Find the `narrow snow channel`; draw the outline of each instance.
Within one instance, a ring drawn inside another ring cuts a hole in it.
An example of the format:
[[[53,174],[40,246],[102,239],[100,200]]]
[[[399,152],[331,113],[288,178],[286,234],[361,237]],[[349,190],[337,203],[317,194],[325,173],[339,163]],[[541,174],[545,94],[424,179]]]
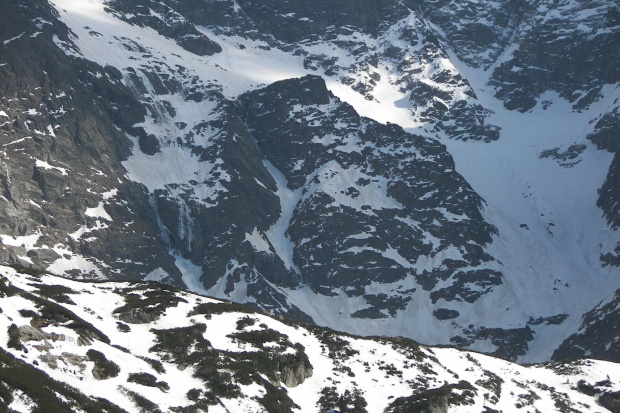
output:
[[[277,222],[266,232],[267,237],[274,248],[276,253],[282,260],[287,268],[294,270],[297,274],[301,274],[300,270],[296,266],[293,261],[293,244],[285,233],[292,218],[295,208],[302,196],[303,187],[293,191],[288,188],[286,179],[282,173],[273,165],[268,161],[264,159],[263,163],[274,179],[277,186],[277,190],[276,195],[279,197],[281,206],[281,215]]]

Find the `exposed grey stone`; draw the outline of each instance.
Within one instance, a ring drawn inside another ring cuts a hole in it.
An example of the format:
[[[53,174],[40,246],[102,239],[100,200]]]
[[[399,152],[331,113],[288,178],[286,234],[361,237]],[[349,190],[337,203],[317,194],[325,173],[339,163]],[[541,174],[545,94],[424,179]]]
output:
[[[57,369],[58,367],[58,362],[59,356],[54,355],[50,354],[41,354],[38,359],[45,363],[51,368],[53,369]]]
[[[302,383],[313,374],[313,368],[306,357],[300,357],[298,353],[295,355],[288,355],[281,358],[279,364],[279,369],[281,376],[280,376],[283,383],[290,388],[295,387]]]
[[[19,326],[19,338],[22,342],[33,341],[41,341],[49,339],[52,339],[52,335],[35,328],[28,325]]]
[[[63,352],[62,355],[63,360],[64,360],[70,364],[75,366],[79,368],[81,370],[79,371],[84,371],[86,367],[86,365],[87,364],[83,363],[89,359],[86,357],[67,352]]]

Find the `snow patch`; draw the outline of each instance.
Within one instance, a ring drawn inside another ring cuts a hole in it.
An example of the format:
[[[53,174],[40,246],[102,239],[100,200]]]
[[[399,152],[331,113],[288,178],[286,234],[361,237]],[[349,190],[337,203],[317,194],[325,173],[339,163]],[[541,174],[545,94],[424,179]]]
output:
[[[283,174],[269,162],[264,159],[263,163],[274,179],[277,186],[277,190],[276,195],[280,198],[281,214],[278,220],[265,234],[273,246],[277,254],[283,261],[287,269],[293,269],[297,274],[301,273],[298,267],[294,264],[293,257],[293,252],[294,246],[286,234],[291,219],[296,206],[301,198],[302,188],[293,191],[288,188],[287,182]]]

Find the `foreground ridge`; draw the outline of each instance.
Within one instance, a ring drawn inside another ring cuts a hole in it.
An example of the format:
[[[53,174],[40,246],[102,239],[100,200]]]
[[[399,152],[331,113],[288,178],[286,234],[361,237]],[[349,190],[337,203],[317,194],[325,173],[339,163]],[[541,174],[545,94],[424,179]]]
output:
[[[193,294],[154,282],[80,282],[22,268],[1,266],[0,271],[0,406],[16,411],[165,412],[325,411],[386,412],[419,411],[464,412],[473,411],[506,412],[525,407],[527,411],[564,412],[592,412],[617,411],[620,393],[620,371],[618,364],[590,359],[525,366],[480,354],[451,348],[427,347],[405,338],[361,338],[297,322],[276,319],[248,307]]]

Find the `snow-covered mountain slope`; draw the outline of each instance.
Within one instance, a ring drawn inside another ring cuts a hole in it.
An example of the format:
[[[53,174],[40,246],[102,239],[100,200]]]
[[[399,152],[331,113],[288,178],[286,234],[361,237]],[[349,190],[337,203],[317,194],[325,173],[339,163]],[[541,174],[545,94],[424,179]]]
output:
[[[541,361],[578,354],[617,360],[617,333],[604,327],[614,323],[620,249],[618,162],[618,5],[613,2],[494,1],[356,2],[215,1],[41,0],[25,3],[3,0],[0,54],[2,146],[2,259],[73,276],[163,281],[353,333],[405,336],[427,343],[453,344],[522,361]],[[592,327],[600,332],[604,347],[586,338]],[[592,314],[607,321],[595,327]]]
[[[434,411],[441,412],[500,411],[591,412],[615,411],[619,402],[620,376],[615,363],[590,360],[523,366],[484,355],[455,349],[426,347],[406,339],[362,338],[308,325],[278,320],[249,308],[196,295],[156,283],[82,282],[1,266],[0,271],[0,364],[0,405],[13,411],[172,412],[345,411],[370,412]]]

